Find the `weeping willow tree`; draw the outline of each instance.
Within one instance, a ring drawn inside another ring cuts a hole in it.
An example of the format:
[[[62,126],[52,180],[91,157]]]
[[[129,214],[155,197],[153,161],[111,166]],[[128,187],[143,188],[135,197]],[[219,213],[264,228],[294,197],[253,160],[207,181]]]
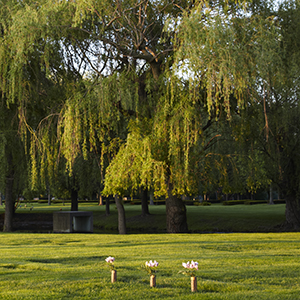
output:
[[[103,150],[113,154],[114,145],[118,145],[118,139],[125,140],[127,123],[131,119],[153,118],[158,100],[163,93],[163,74],[173,54],[172,34],[168,34],[163,31],[165,20],[170,16],[180,16],[183,8],[193,7],[188,1],[176,1],[172,4],[167,1],[75,1],[45,1],[1,1],[3,16],[7,15],[9,20],[3,29],[6,37],[3,41],[3,49],[6,49],[1,56],[2,76],[2,89],[7,95],[8,101],[17,101],[25,111],[26,103],[30,103],[31,90],[25,95],[21,94],[25,84],[31,82],[23,70],[31,65],[33,52],[38,53],[37,60],[47,79],[53,82],[59,87],[66,86],[64,90],[65,102],[57,111],[56,126],[58,130],[58,136],[50,136],[54,131],[46,119],[38,129],[30,125],[25,114],[23,119],[32,129],[30,153],[32,158],[31,173],[33,182],[55,164],[56,156],[64,156],[67,161],[67,167],[70,173],[78,156],[86,157],[88,152],[95,150],[97,141],[101,149],[97,149],[101,158]]]
[[[9,108],[5,102],[1,100],[0,105],[0,164],[1,168],[0,181],[0,190],[5,196],[5,217],[3,231],[8,232],[13,230],[12,218],[15,211],[15,201],[26,186],[26,181],[28,177],[26,172],[27,162],[24,149],[24,145],[18,133],[18,123],[17,110],[15,106],[11,104]]]
[[[237,140],[248,139],[258,160],[262,161],[266,178],[277,185],[286,201],[286,222],[292,228],[299,228],[300,224],[299,195],[299,157],[298,153],[299,141],[299,44],[299,1],[283,1],[279,4],[268,2],[253,1],[236,6],[236,10],[232,10],[227,6],[211,6],[204,1],[200,1],[196,6],[193,12],[186,15],[181,22],[177,42],[177,50],[178,59],[185,62],[184,69],[188,69],[193,75],[192,83],[197,90],[199,85],[205,86],[207,93],[207,105],[210,112],[218,111],[220,107],[225,107],[229,119],[237,115],[240,119],[240,125],[235,132]],[[200,14],[205,11],[205,18]],[[235,103],[229,100],[235,98]]]
[[[49,185],[57,171],[57,158],[59,154],[59,141],[56,134],[58,121],[63,104],[61,100],[65,98],[70,87],[70,82],[74,83],[74,72],[62,67],[63,56],[59,49],[59,41],[54,39],[46,40],[46,33],[42,34],[39,19],[38,11],[40,7],[37,2],[27,1],[1,1],[0,12],[0,27],[1,31],[0,48],[0,86],[2,106],[1,111],[4,115],[2,127],[7,129],[11,124],[15,124],[11,132],[15,133],[15,138],[10,140],[5,150],[7,166],[15,169],[9,172],[15,176],[24,176],[28,181],[18,190],[19,194],[27,187],[37,190],[44,189]],[[15,189],[7,202],[5,216],[5,224],[11,224],[3,229],[12,231],[12,213],[17,193]],[[24,153],[21,161],[17,162],[14,153],[17,149],[19,154]],[[28,161],[27,169],[19,169]]]
[[[226,158],[218,154],[218,140],[223,133],[223,125],[229,115],[230,97],[224,96],[225,111],[218,101],[213,105],[213,98],[222,94],[214,84],[210,86],[208,81],[194,87],[192,77],[199,76],[197,68],[183,68],[189,60],[178,47],[179,59],[174,60],[174,45],[183,38],[184,26],[183,17],[199,17],[198,23],[206,24],[209,20],[207,9],[216,5],[226,11],[226,2],[213,1],[199,7],[195,1],[143,1],[135,0],[113,1],[100,0],[56,1],[43,0],[39,1],[1,1],[4,38],[1,42],[0,64],[1,68],[1,88],[6,95],[8,102],[16,102],[19,107],[24,137],[30,140],[31,175],[33,186],[39,178],[52,178],[57,166],[57,158],[64,157],[68,173],[72,176],[78,158],[87,159],[90,153],[98,152],[101,171],[109,164],[105,177],[105,193],[117,195],[116,199],[119,211],[124,211],[120,198],[124,193],[141,188],[154,189],[156,196],[166,196],[167,232],[187,232],[186,208],[180,196],[198,192],[199,182],[213,181],[211,174],[218,174],[218,180],[227,184]],[[28,117],[28,108],[34,99],[46,101],[44,107],[52,107],[48,118],[43,113],[32,120]],[[236,97],[238,105],[242,105],[244,82]],[[206,32],[203,26],[195,33],[201,37]],[[234,2],[229,5],[230,11],[238,11]],[[120,232],[125,233],[125,223],[119,225]],[[207,73],[207,77],[218,78],[216,73]],[[178,66],[182,66],[180,74],[175,72]],[[197,51],[202,48],[199,44],[193,48]],[[28,129],[32,135],[26,135]],[[119,215],[124,219],[124,212]]]
[[[8,89],[14,89],[14,87],[7,87],[10,85],[9,78],[5,77],[5,75],[12,66],[10,66],[11,60],[7,57],[10,53],[6,43],[6,34],[11,21],[11,17],[7,10],[0,7],[0,14],[0,82],[0,141],[0,164],[1,168],[0,181],[0,190],[5,196],[5,215],[3,231],[9,232],[13,230],[13,217],[15,210],[15,201],[26,186],[26,181],[28,178],[26,169],[27,167],[27,159],[25,155],[25,146],[19,134],[19,112],[18,105],[9,96]],[[20,91],[20,94],[25,94],[25,91]]]
[[[228,181],[228,165],[233,165],[231,153],[220,151],[221,137],[224,142],[228,135],[226,131],[227,127],[226,114],[220,114],[214,117],[207,112],[205,91],[201,90],[191,95],[191,91],[182,79],[175,83],[173,77],[172,84],[165,87],[165,94],[159,99],[156,109],[156,114],[151,120],[147,119],[131,121],[129,125],[129,133],[127,139],[112,162],[107,168],[104,193],[109,194],[113,193],[122,194],[129,190],[135,190],[140,186],[153,190],[156,197],[162,196],[166,198],[167,232],[187,232],[186,208],[182,200],[182,195],[198,195],[201,186],[203,191],[208,190],[208,186],[217,184],[225,189],[231,189],[238,181],[236,167],[232,167],[232,182]]]

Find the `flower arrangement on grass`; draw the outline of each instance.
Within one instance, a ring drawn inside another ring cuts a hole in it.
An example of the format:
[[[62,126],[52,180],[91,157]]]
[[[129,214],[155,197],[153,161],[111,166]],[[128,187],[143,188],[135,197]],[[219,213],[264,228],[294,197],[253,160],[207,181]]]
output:
[[[152,260],[148,261],[150,262],[146,261],[144,265],[142,265],[142,268],[146,270],[150,275],[154,275],[156,273],[158,265],[158,263],[155,259],[152,263]]]
[[[109,267],[111,271],[115,270],[114,264],[115,258],[110,256],[106,258],[105,261],[107,262],[108,266]]]
[[[185,275],[187,275],[191,277],[196,277],[196,272],[198,269],[198,262],[194,262],[193,259],[190,264],[189,260],[187,263],[182,263],[182,265],[184,268],[185,269],[178,272],[181,273]]]

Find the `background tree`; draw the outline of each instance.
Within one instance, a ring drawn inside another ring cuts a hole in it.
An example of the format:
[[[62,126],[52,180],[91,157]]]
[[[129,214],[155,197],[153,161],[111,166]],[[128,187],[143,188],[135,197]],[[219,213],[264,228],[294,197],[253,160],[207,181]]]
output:
[[[13,217],[15,210],[15,201],[27,184],[28,175],[26,170],[27,164],[24,150],[24,146],[18,133],[18,127],[19,121],[16,106],[11,104],[9,108],[2,99],[0,106],[0,164],[1,168],[0,181],[0,190],[5,193],[5,217],[3,231],[8,232],[13,231]]]
[[[40,8],[38,3],[30,1],[1,1],[0,14],[0,25],[2,37],[0,41],[0,86],[3,110],[1,111],[4,115],[2,127],[14,123],[15,141],[19,139],[23,144],[23,149],[19,147],[17,142],[14,146],[11,141],[5,145],[9,145],[7,153],[13,149],[25,154],[21,159],[24,164],[28,160],[27,170],[23,169],[23,173],[16,169],[10,172],[20,176],[24,174],[29,175],[29,179],[24,187],[30,185],[31,189],[45,190],[47,185],[51,184],[57,167],[58,147],[59,140],[56,135],[59,114],[59,110],[62,106],[61,98],[65,98],[66,90],[70,87],[67,83],[74,78],[73,73],[61,67],[63,56],[58,47],[59,41],[45,39],[45,35],[40,35],[39,26],[33,27],[39,22],[36,10]],[[11,214],[6,213],[5,222],[12,223]],[[13,162],[7,165],[18,167],[23,165],[19,163]],[[6,207],[13,207],[14,198],[11,205]],[[10,226],[7,230],[11,231],[12,227]],[[35,33],[30,32],[34,28]]]
[[[298,39],[299,5],[297,1],[285,1],[280,5],[278,10],[273,7],[273,3],[254,1],[238,7],[234,11],[222,6],[215,6],[208,10],[204,2],[199,2],[193,14],[187,14],[182,23],[179,38],[180,42],[178,52],[180,60],[185,59],[188,69],[194,72],[194,85],[204,84],[208,94],[207,103],[209,110],[218,109],[218,106],[224,106],[227,110],[230,119],[236,112],[240,112],[245,125],[240,127],[249,126],[250,130],[259,133],[255,136],[249,136],[255,149],[254,153],[258,154],[263,159],[268,178],[278,185],[286,201],[286,222],[293,228],[299,228],[299,163],[298,155],[299,107],[298,103],[299,87],[298,81],[299,75],[298,61],[299,55]],[[251,122],[246,115],[249,111],[259,120],[265,121]],[[237,99],[236,106],[229,101],[233,95]],[[200,17],[204,11],[206,16],[205,21]],[[241,129],[240,137],[245,133]]]

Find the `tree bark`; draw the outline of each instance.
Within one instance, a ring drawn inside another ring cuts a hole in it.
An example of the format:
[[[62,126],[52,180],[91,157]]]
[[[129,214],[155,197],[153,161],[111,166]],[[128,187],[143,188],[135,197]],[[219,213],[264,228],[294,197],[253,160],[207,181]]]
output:
[[[100,193],[99,200],[99,206],[102,206],[103,204],[103,198],[101,194]]]
[[[48,199],[48,203],[49,207],[51,204],[51,199],[50,188],[51,187],[47,186]]]
[[[166,200],[166,222],[167,232],[170,233],[184,233],[188,232],[188,229],[186,213],[186,209],[185,205],[180,197],[177,196],[172,194],[173,188],[172,184],[169,181],[168,186],[168,197]]]
[[[273,187],[271,182],[270,187],[270,193],[269,191],[270,195],[269,200],[269,204],[272,205],[274,204],[273,195]]]
[[[71,190],[71,211],[78,211],[78,193],[77,189],[73,188]]]
[[[154,191],[152,190],[150,190],[150,205],[154,205]]]
[[[286,223],[289,227],[293,229],[298,230],[300,229],[300,199],[297,198],[296,195],[289,195],[285,197],[286,203],[286,208],[285,213],[286,219]]]
[[[126,222],[125,211],[121,198],[117,195],[115,195],[115,200],[118,212],[118,226],[119,234],[126,234]]]
[[[152,73],[152,74],[155,80],[158,80],[161,73],[161,63],[160,61],[156,62],[154,59],[151,63],[150,61],[150,65]]]
[[[148,202],[148,190],[146,189],[142,189],[141,192],[141,202],[142,212],[142,216],[145,216],[151,214],[149,213]]]
[[[15,199],[13,190],[14,180],[14,170],[12,162],[12,155],[8,155],[7,161],[8,163],[8,168],[9,168],[6,179],[5,198],[5,216],[3,230],[5,232],[12,232],[13,230],[13,225],[14,205]]]
[[[281,190],[282,196],[286,202],[286,209],[285,211],[286,221],[285,223],[289,229],[296,230],[300,230],[300,200],[299,193],[300,189],[299,180],[299,175],[297,165],[293,157],[289,158],[285,168],[286,170],[282,181],[277,188]]]
[[[107,196],[105,201],[106,209],[106,216],[110,215],[110,201],[108,197]]]

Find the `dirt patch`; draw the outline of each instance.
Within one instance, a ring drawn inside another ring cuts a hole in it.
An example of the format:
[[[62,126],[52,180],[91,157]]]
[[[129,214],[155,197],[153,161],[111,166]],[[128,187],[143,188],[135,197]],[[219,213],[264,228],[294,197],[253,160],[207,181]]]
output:
[[[15,231],[44,232],[48,232],[53,230],[53,215],[48,213],[16,213],[13,218],[13,230]],[[3,231],[4,218],[4,214],[0,214],[0,230]]]

